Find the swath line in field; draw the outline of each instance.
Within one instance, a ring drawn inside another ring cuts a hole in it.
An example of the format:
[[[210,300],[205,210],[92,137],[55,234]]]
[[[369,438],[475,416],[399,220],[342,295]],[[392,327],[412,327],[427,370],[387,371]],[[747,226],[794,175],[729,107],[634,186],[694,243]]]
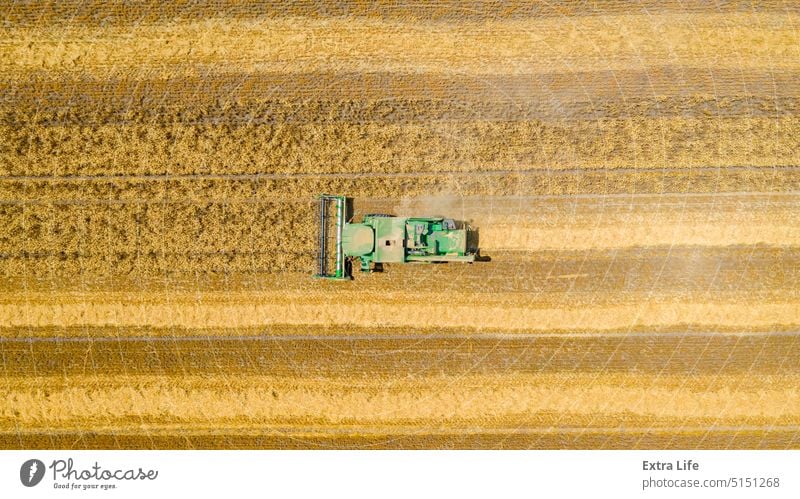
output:
[[[435,334],[385,335],[378,333],[371,335],[364,334],[356,335],[306,335],[301,333],[296,335],[249,335],[151,336],[81,337],[34,337],[14,338],[0,337],[0,344],[55,343],[84,343],[147,342],[151,343],[179,341],[183,342],[236,341],[292,342],[300,340],[309,341],[423,340],[464,340],[464,335],[459,333],[445,334]],[[468,339],[473,340],[500,340],[554,338],[576,338],[580,339],[601,338],[634,338],[647,337],[651,338],[670,337],[773,336],[800,336],[800,330],[795,331],[740,331],[674,332],[608,332],[588,331],[584,333],[566,332],[526,333],[470,333]]]
[[[564,169],[559,168],[522,170],[515,169],[471,171],[456,170],[442,171],[386,172],[333,172],[311,173],[249,173],[227,174],[196,173],[176,174],[96,175],[0,175],[0,181],[13,181],[34,182],[38,181],[61,182],[110,181],[118,180],[137,181],[214,180],[247,180],[301,178],[410,178],[441,175],[464,176],[548,175],[572,174],[586,172],[627,173],[700,171],[770,171],[774,170],[791,171],[800,170],[800,165],[753,166],[749,165],[690,167],[665,167],[617,168],[605,169],[601,164],[595,167]]]

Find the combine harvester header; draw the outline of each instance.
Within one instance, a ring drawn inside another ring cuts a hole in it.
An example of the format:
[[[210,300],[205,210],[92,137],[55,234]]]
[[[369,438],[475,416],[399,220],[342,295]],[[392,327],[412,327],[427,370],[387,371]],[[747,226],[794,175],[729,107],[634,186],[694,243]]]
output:
[[[361,223],[352,223],[348,221],[347,197],[338,195],[320,195],[319,200],[319,237],[318,272],[314,277],[330,279],[351,279],[350,269],[352,258],[359,258],[361,271],[368,272],[381,269],[384,263],[413,263],[474,262],[479,250],[470,246],[476,234],[465,222],[461,227],[452,219],[440,217],[399,217],[382,214],[365,215]],[[336,222],[331,228],[331,219]]]

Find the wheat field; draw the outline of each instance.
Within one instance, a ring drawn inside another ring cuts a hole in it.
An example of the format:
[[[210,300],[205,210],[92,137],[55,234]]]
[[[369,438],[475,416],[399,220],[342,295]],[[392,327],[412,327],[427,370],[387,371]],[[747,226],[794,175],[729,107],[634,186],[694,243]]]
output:
[[[453,2],[199,2],[37,0],[0,5],[0,399],[0,448],[798,448],[800,444],[800,32],[800,7],[783,1],[745,2]],[[468,265],[397,265],[341,283],[313,280],[317,239],[315,196],[324,192],[353,196],[356,214],[447,215],[478,227],[481,251],[492,260]]]

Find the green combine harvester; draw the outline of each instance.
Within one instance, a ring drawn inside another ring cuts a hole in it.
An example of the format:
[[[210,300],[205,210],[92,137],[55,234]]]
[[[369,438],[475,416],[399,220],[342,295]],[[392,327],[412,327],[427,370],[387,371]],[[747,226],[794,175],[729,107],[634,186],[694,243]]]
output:
[[[382,214],[365,215],[360,223],[351,223],[348,219],[348,197],[337,195],[320,195],[319,200],[319,237],[318,272],[314,277],[329,279],[350,279],[352,259],[359,258],[362,273],[381,269],[384,263],[410,263],[475,262],[479,249],[471,247],[476,235],[466,223],[460,226],[452,219],[440,217],[399,217]],[[331,234],[330,219],[335,219],[335,231]]]

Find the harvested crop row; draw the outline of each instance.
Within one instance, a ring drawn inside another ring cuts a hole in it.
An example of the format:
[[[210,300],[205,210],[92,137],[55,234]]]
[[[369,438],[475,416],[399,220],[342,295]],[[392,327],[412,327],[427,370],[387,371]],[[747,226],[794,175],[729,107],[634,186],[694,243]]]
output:
[[[415,292],[405,293],[400,290],[414,290],[428,282],[441,282],[440,290],[449,294],[472,290],[476,295],[465,300],[503,305],[509,298],[519,305],[541,308],[630,304],[645,301],[659,302],[678,301],[684,303],[706,300],[710,296],[728,302],[734,301],[763,303],[800,299],[800,291],[796,284],[800,276],[800,249],[787,247],[742,246],[736,247],[673,247],[616,249],[603,251],[550,251],[535,253],[490,252],[493,261],[467,267],[440,266],[412,267],[395,266],[378,275],[356,275],[357,282],[343,286],[312,280],[309,276],[314,266],[311,255],[297,256],[288,268],[295,268],[306,262],[306,268],[291,272],[277,267],[275,253],[255,254],[243,251],[234,255],[163,254],[143,255],[75,255],[66,260],[56,256],[22,259],[4,265],[8,273],[1,282],[3,303],[46,303],[55,294],[72,303],[83,303],[91,297],[103,296],[117,303],[139,303],[147,295],[150,302],[185,300],[200,303],[211,303],[237,296],[252,300],[281,300],[269,290],[279,289],[303,303],[319,303],[326,300],[372,302],[376,296],[386,296],[398,301],[414,302]],[[194,291],[187,299],[186,290]]]
[[[113,77],[118,68],[134,66],[139,72],[167,77],[198,75],[202,71],[273,71],[277,72],[336,71],[372,72],[377,71],[485,74],[519,74],[557,70],[585,71],[602,64],[606,69],[626,69],[675,64],[704,67],[798,69],[800,56],[797,32],[788,13],[748,13],[698,15],[670,14],[644,16],[593,16],[576,18],[567,24],[560,19],[534,19],[433,25],[362,19],[359,23],[335,18],[320,20],[304,18],[243,21],[211,18],[200,22],[102,28],[52,26],[46,32],[28,28],[6,28],[0,41],[0,69],[10,75],[43,69],[66,73],[82,71]],[[181,66],[189,71],[176,73]]]
[[[117,336],[107,337],[107,332],[83,325],[80,332],[70,332],[55,328],[30,335],[8,332],[2,347],[3,371],[8,379],[17,379],[34,374],[47,377],[144,375],[210,377],[263,375],[298,378],[310,374],[318,378],[387,379],[409,379],[440,375],[456,376],[473,375],[550,374],[564,373],[605,375],[684,376],[693,383],[705,376],[742,377],[744,381],[759,377],[776,381],[800,374],[800,352],[796,347],[798,333],[787,330],[756,331],[749,333],[695,330],[637,332],[633,334],[476,335],[464,336],[460,330],[395,329],[378,336],[374,330],[350,327],[341,334],[326,334],[324,339],[308,335],[309,331],[295,327],[273,328],[274,336],[265,336],[255,331],[232,330],[184,335],[176,329],[143,331],[138,328],[114,328]],[[75,341],[51,341],[54,337],[71,338]]]
[[[0,112],[0,124],[15,127],[34,124],[43,126],[86,125],[146,125],[164,127],[175,124],[208,126],[218,124],[239,125],[314,124],[350,123],[357,124],[375,123],[384,124],[488,121],[493,122],[541,121],[558,123],[597,120],[628,120],[633,116],[644,118],[670,118],[703,115],[710,119],[744,116],[754,118],[794,116],[800,113],[800,99],[773,95],[725,97],[709,96],[639,98],[622,96],[601,100],[561,102],[553,97],[521,100],[486,101],[430,99],[419,96],[423,91],[397,99],[365,100],[337,100],[296,101],[269,99],[272,90],[265,90],[263,97],[243,102],[230,95],[221,101],[220,97],[202,107],[192,98],[199,89],[192,89],[176,99],[186,101],[167,107],[162,100],[151,97],[132,106],[129,100],[111,103],[104,94],[90,100],[86,94],[59,108],[38,100],[24,108],[16,100],[8,99],[7,110]]]
[[[231,428],[218,427],[193,430],[172,427],[151,427],[141,430],[131,426],[123,430],[115,429],[110,432],[89,432],[81,429],[54,431],[50,429],[20,432],[16,430],[0,433],[0,446],[9,448],[44,449],[64,448],[73,449],[288,449],[504,449],[621,449],[673,449],[677,451],[689,449],[793,449],[799,439],[795,425],[719,426],[696,426],[658,429],[627,427],[624,433],[616,426],[598,428],[554,427],[523,427],[482,429],[471,424],[457,428],[390,426],[347,428],[316,426],[296,428],[279,427]]]
[[[486,431],[495,428],[559,426],[601,427],[623,423],[627,426],[671,429],[682,426],[784,425],[797,423],[800,413],[800,396],[797,377],[699,376],[690,380],[676,376],[612,375],[540,375],[510,374],[502,375],[431,376],[408,379],[318,379],[259,376],[238,377],[100,376],[75,376],[70,379],[35,377],[9,379],[0,394],[9,403],[0,409],[0,427],[4,430],[31,431],[56,423],[62,428],[108,431],[119,429],[167,426],[177,430],[187,424],[195,428],[272,426],[283,425],[305,427],[317,425],[456,426],[479,422]]]
[[[508,0],[501,3],[483,0],[472,3],[466,8],[460,0],[444,0],[403,3],[384,1],[347,0],[328,4],[301,0],[273,4],[243,3],[237,0],[215,0],[213,4],[186,2],[165,3],[155,0],[144,0],[132,4],[119,0],[35,0],[22,3],[11,3],[3,7],[4,18],[10,25],[36,26],[71,25],[107,26],[151,24],[167,20],[202,21],[212,17],[223,17],[229,19],[248,19],[294,17],[320,18],[339,17],[378,19],[397,21],[415,20],[441,22],[455,22],[506,19],[545,18],[549,17],[564,18],[603,14],[616,14],[707,13],[766,12],[797,13],[796,5],[778,0],[762,0],[755,4],[745,1],[731,1],[718,4],[692,3],[676,0],[640,0],[633,2],[622,0],[611,0],[598,4],[588,4],[581,0],[563,0],[543,2]]]

